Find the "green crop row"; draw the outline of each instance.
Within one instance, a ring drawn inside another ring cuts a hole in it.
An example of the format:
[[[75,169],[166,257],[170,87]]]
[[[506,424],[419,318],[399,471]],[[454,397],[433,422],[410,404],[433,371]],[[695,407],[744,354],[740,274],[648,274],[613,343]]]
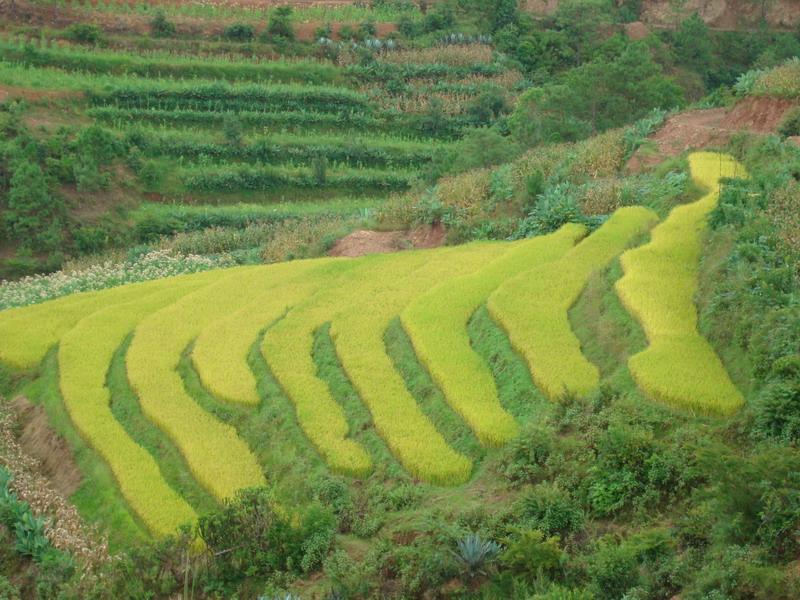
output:
[[[188,108],[196,110],[210,110],[229,111],[236,110],[267,111],[274,110],[343,113],[350,112],[369,113],[369,100],[364,94],[342,87],[287,84],[268,85],[250,84],[236,85],[222,82],[198,83],[175,82],[166,85],[162,82],[149,83],[145,80],[137,84],[132,82],[109,90],[91,89],[87,94],[92,105],[111,105],[129,108],[148,108],[169,109]]]
[[[232,426],[223,423],[200,407],[187,392],[177,368],[183,353],[204,327],[232,312],[270,288],[278,280],[256,277],[252,266],[223,270],[225,275],[211,285],[185,296],[177,302],[145,318],[137,326],[126,357],[126,364],[131,387],[138,396],[143,413],[169,436],[181,452],[189,468],[199,483],[220,500],[232,497],[238,489],[264,485],[265,478],[254,455]]]
[[[179,280],[161,280],[150,285],[136,300],[107,307],[85,317],[61,339],[58,352],[60,386],[64,404],[78,432],[106,461],[115,477],[122,495],[136,514],[154,535],[162,536],[174,533],[177,527],[184,523],[194,523],[197,517],[193,509],[164,479],[154,457],[134,441],[115,418],[110,407],[110,393],[106,385],[106,374],[115,351],[127,336],[145,316],[173,302],[180,297],[219,277],[220,272]]]
[[[187,189],[197,192],[238,192],[244,190],[264,191],[288,186],[313,189],[343,188],[362,190],[403,190],[409,187],[415,176],[411,173],[394,170],[354,169],[332,169],[321,179],[309,169],[281,167],[236,165],[209,167],[196,167],[184,170],[182,176],[183,182]]]
[[[424,64],[409,63],[405,64],[396,64],[385,62],[373,62],[366,65],[350,65],[344,69],[345,74],[357,81],[366,82],[382,82],[395,79],[459,79],[474,76],[488,77],[498,75],[505,70],[503,66],[496,63],[477,63],[470,65],[450,65],[442,63]]]
[[[265,61],[261,62],[229,61],[217,59],[207,59],[201,60],[179,56],[149,57],[113,52],[95,50],[91,51],[73,48],[44,48],[1,39],[0,44],[0,58],[9,62],[34,67],[56,67],[63,70],[118,75],[134,75],[144,77],[200,78],[230,80],[315,84],[330,84],[341,80],[341,70],[330,64],[313,61]]]
[[[494,290],[510,277],[561,257],[585,231],[581,226],[567,225],[557,233],[528,240],[514,246],[506,253],[475,273],[450,280],[435,287],[427,293],[414,300],[401,314],[402,322],[420,359],[441,389],[448,403],[470,426],[483,445],[500,447],[518,434],[518,425],[500,404],[496,384],[488,365],[473,349],[467,331],[467,323],[472,315]]]
[[[490,313],[506,330],[513,346],[526,360],[535,383],[550,399],[557,399],[566,394],[584,395],[595,389],[599,383],[599,371],[582,353],[579,340],[571,329],[568,312],[579,296],[593,272],[603,268],[633,241],[648,230],[658,219],[655,213],[642,207],[626,207],[618,210],[597,230],[558,260],[527,271],[505,281],[489,298],[487,305]]]
[[[355,166],[402,167],[414,166],[431,160],[438,147],[430,144],[376,138],[300,136],[282,135],[251,139],[247,144],[218,143],[208,140],[208,136],[192,136],[182,132],[165,133],[134,129],[123,136],[128,146],[135,146],[150,156],[168,156],[195,159],[202,157],[218,160],[248,161],[275,164],[296,162],[301,163],[323,158],[332,163],[343,163]]]
[[[383,121],[372,116],[355,113],[330,113],[306,111],[283,112],[279,111],[225,110],[164,109],[154,108],[123,108],[112,106],[89,107],[87,114],[97,119],[123,126],[128,124],[133,120],[137,120],[174,125],[188,125],[219,126],[228,117],[236,117],[244,126],[257,127],[268,127],[272,126],[284,128],[301,127],[318,127],[337,128],[352,127],[360,129],[373,129],[381,126]]]
[[[216,206],[154,203],[144,203],[129,214],[136,232],[135,239],[146,242],[171,234],[199,231],[210,228],[243,228],[253,224],[277,224],[285,221],[303,218],[322,218],[343,215],[357,215],[377,207],[383,201],[361,198],[337,198],[316,202],[288,202],[269,204],[237,204]]]
[[[334,113],[307,111],[283,111],[231,110],[219,103],[209,108],[198,109],[190,108],[166,109],[154,108],[134,108],[114,106],[99,106],[87,108],[88,115],[120,127],[128,126],[132,120],[136,120],[169,125],[194,125],[217,128],[227,118],[234,117],[248,127],[315,128],[342,130],[346,128],[358,130],[354,135],[359,135],[367,131],[383,131],[394,136],[405,135],[416,137],[452,139],[459,137],[464,129],[475,124],[474,120],[462,115],[451,115],[440,119],[435,128],[431,127],[425,115],[391,112],[376,116],[352,112]]]
[[[114,14],[152,15],[158,10],[164,10],[165,15],[202,18],[221,18],[265,22],[271,18],[270,11],[266,5],[224,2],[161,2],[155,3],[147,1],[135,2],[118,1],[96,2],[73,0],[43,0],[42,3],[57,6],[67,6],[74,10],[81,10]],[[292,22],[318,21],[323,22],[343,22],[358,23],[369,20],[384,22],[396,22],[402,15],[419,16],[419,8],[412,2],[406,3],[384,3],[373,5],[362,3],[328,4],[307,3],[294,6],[292,12]]]
[[[648,348],[629,359],[629,368],[639,387],[649,396],[659,401],[706,414],[729,414],[737,410],[744,402],[742,395],[731,381],[715,351],[697,330],[697,312],[694,301],[698,286],[698,273],[701,250],[701,237],[709,214],[717,204],[721,178],[746,175],[744,168],[731,158],[720,154],[702,152],[691,154],[689,158],[692,175],[698,184],[709,189],[709,193],[696,202],[675,208],[664,222],[653,230],[651,243],[624,253],[621,258],[624,275],[616,284],[617,294],[626,308],[641,324],[649,342]]]

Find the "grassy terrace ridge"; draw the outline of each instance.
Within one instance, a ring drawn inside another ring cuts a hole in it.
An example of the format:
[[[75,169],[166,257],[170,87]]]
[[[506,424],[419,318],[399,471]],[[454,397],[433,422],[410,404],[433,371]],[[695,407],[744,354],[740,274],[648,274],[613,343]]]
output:
[[[409,63],[399,64],[379,61],[371,65],[350,65],[339,67],[325,61],[313,60],[248,60],[230,57],[199,60],[188,56],[150,51],[144,54],[118,50],[104,50],[54,46],[52,41],[49,47],[34,45],[29,41],[0,40],[0,59],[18,65],[43,68],[55,67],[68,72],[137,76],[147,78],[208,79],[235,82],[272,83],[334,84],[353,86],[364,81],[382,82],[387,77],[438,79],[455,79],[470,76],[491,76],[500,74],[504,69],[496,64],[479,62],[471,65],[451,65],[440,63],[421,64]]]
[[[68,72],[72,71],[114,75],[130,75],[161,78],[166,77],[194,79],[198,78],[240,81],[321,84],[345,83],[342,70],[331,64],[312,60],[240,60],[220,58],[202,59],[150,52],[145,55],[124,52],[93,49],[89,50],[78,47],[52,47],[35,46],[28,41],[21,42],[2,38],[0,42],[0,58],[6,62],[35,67],[56,67]]]

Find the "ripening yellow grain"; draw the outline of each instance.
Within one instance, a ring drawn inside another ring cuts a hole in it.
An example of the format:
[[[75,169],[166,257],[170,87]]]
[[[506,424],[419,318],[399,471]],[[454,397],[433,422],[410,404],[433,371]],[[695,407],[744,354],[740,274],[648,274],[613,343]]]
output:
[[[220,421],[200,407],[185,390],[182,379],[176,370],[183,352],[202,330],[214,322],[246,306],[276,287],[292,279],[297,262],[269,266],[232,268],[226,271],[226,276],[215,283],[189,295],[142,320],[136,328],[126,359],[131,386],[139,397],[143,413],[161,428],[177,445],[196,479],[220,500],[232,497],[238,489],[265,484],[265,478],[255,457],[233,427]]]
[[[467,331],[467,323],[474,312],[498,286],[514,275],[562,257],[585,233],[585,227],[571,224],[563,227],[556,233],[515,243],[509,251],[474,273],[446,281],[411,302],[401,315],[402,322],[420,359],[441,389],[449,405],[461,415],[485,446],[500,446],[518,434],[518,427],[512,416],[505,411],[500,404],[494,378],[487,364],[472,348]]]
[[[471,462],[451,448],[418,406],[386,353],[383,336],[388,325],[413,298],[437,283],[473,270],[508,249],[509,244],[480,244],[451,249],[399,253],[395,255],[372,256],[352,261],[350,269],[306,302],[291,309],[286,316],[267,332],[264,339],[264,355],[274,374],[297,406],[298,420],[331,468],[356,475],[369,472],[371,465],[368,455],[348,439],[348,427],[340,408],[333,399],[325,383],[317,377],[311,354],[314,332],[326,322],[331,321],[331,335],[343,368],[371,413],[376,429],[404,467],[415,476],[435,483],[459,483],[469,478]]]
[[[514,347],[526,360],[535,383],[552,400],[566,394],[586,395],[599,385],[599,371],[581,352],[580,343],[569,325],[568,311],[577,299],[592,274],[607,265],[634,240],[649,229],[658,220],[654,212],[641,207],[626,207],[618,210],[597,230],[558,260],[530,270],[507,280],[490,296],[487,305],[490,313],[506,330]]]
[[[61,336],[71,328],[81,319],[93,312],[111,305],[135,300],[152,289],[154,282],[150,281],[117,287],[107,290],[75,294],[35,305],[0,311],[0,361],[19,369],[32,368],[40,363],[49,349],[57,343]]]
[[[336,273],[339,264],[323,259],[312,261],[300,261],[294,264],[293,274],[289,281],[275,280],[275,286],[253,302],[213,322],[201,331],[194,345],[191,357],[204,387],[221,400],[255,406],[260,400],[256,387],[257,383],[252,372],[248,367],[247,358],[251,347],[263,329],[280,318],[291,305],[306,298],[327,282],[331,275]]]
[[[343,368],[370,411],[375,427],[404,468],[416,477],[435,484],[453,485],[465,482],[471,474],[471,461],[451,448],[418,406],[387,354],[383,336],[390,322],[399,315],[411,300],[440,282],[472,272],[509,250],[512,245],[500,243],[478,243],[458,247],[398,254],[394,260],[376,264],[374,272],[351,289],[331,321],[331,336]]]
[[[194,523],[197,517],[192,507],[165,481],[153,456],[134,441],[116,419],[110,408],[110,393],[106,385],[106,374],[115,351],[142,318],[210,282],[207,276],[158,281],[136,300],[110,306],[90,314],[78,322],[60,341],[58,353],[60,386],[65,406],[78,432],[107,462],[125,499],[150,532],[157,536],[171,535],[183,523]]]
[[[673,209],[668,218],[653,230],[651,242],[627,252],[620,257],[624,275],[616,284],[617,293],[623,304],[642,326],[649,342],[649,348],[629,358],[629,368],[638,385],[648,396],[666,403],[708,414],[731,414],[743,404],[743,397],[729,378],[718,356],[697,330],[697,315],[694,299],[698,286],[698,274],[702,237],[709,212],[717,205],[721,178],[746,176],[745,169],[730,157],[716,153],[698,152],[690,155],[689,159],[692,175],[696,182],[709,189],[709,193],[696,202]]]

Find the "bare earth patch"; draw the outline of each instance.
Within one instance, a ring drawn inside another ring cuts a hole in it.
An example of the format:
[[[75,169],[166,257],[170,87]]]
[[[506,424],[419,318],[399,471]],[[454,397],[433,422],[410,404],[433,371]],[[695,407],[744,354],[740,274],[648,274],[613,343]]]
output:
[[[632,156],[627,166],[628,170],[633,173],[638,173],[691,149],[698,149],[725,144],[735,133],[744,132],[760,134],[775,133],[787,114],[797,103],[790,100],[766,97],[751,97],[743,100],[731,108],[720,108],[688,111],[670,117],[659,130],[650,139],[651,143],[643,146]]]
[[[32,404],[25,397],[19,396],[10,403],[22,428],[18,440],[24,451],[39,462],[41,473],[46,476],[61,495],[69,497],[79,488],[82,478],[81,473],[74,461],[66,441],[50,427],[45,410],[40,406]]]
[[[442,245],[445,238],[444,227],[439,225],[419,227],[408,231],[385,231],[358,230],[339,240],[330,251],[328,255],[342,257],[356,257],[371,254],[396,252],[411,249],[435,248]]]

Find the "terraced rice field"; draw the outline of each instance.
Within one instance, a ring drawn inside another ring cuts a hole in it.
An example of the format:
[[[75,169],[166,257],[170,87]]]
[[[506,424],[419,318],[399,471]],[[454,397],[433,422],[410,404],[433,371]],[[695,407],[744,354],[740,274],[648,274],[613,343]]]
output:
[[[447,404],[484,447],[502,446],[517,435],[519,424],[500,401],[491,369],[471,346],[467,323],[484,304],[528,365],[535,385],[550,399],[591,393],[600,383],[599,370],[584,355],[567,316],[590,277],[620,256],[625,275],[617,283],[618,296],[647,333],[649,348],[630,358],[630,372],[647,397],[684,409],[713,414],[731,414],[743,401],[710,345],[698,333],[694,303],[703,223],[718,198],[719,179],[742,171],[730,158],[700,152],[690,157],[694,178],[710,192],[697,202],[677,208],[659,225],[655,213],[640,207],[621,208],[593,233],[571,223],[552,234],[518,242],[478,242],[462,246],[351,259],[329,258],[212,271],[71,296],[37,305],[0,312],[0,361],[18,370],[32,370],[57,346],[60,396],[76,430],[108,465],[128,506],[152,534],[163,535],[196,518],[196,508],[168,483],[155,456],[137,443],[113,415],[107,377],[111,360],[122,347],[128,380],[144,415],[177,448],[194,480],[220,502],[242,488],[262,485],[273,476],[237,429],[204,407],[185,379],[185,358],[205,389],[218,403],[248,411],[265,401],[248,357],[257,350],[291,403],[292,415],[310,445],[333,472],[361,478],[376,470],[375,457],[354,432],[347,413],[319,373],[313,354],[316,335],[327,328],[342,369],[371,418],[371,426],[403,469],[416,480],[435,485],[460,485],[471,479],[476,461],[453,446],[407,386],[387,347],[386,332],[399,319],[419,360],[440,389]]]

